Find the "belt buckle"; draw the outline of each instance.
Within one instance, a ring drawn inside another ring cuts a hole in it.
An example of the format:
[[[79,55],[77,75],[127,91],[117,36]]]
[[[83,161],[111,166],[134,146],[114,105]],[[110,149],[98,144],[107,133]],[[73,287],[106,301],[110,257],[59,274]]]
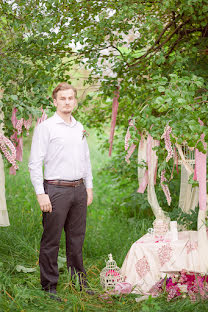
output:
[[[81,179],[77,181],[75,185],[75,187],[77,187],[81,185]]]

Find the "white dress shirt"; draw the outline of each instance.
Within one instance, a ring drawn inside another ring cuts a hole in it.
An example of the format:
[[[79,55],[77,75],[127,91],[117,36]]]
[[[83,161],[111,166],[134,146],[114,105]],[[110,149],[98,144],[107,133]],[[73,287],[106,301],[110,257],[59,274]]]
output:
[[[44,164],[44,178],[47,180],[69,180],[71,181],[83,178],[86,188],[92,188],[92,175],[89,151],[86,137],[83,136],[83,125],[76,121],[71,115],[71,123],[69,124],[64,121],[56,112],[54,115],[41,123],[35,128],[32,141],[30,158],[29,161],[29,169],[32,183],[35,189],[36,194],[45,194],[43,184],[43,162]]]

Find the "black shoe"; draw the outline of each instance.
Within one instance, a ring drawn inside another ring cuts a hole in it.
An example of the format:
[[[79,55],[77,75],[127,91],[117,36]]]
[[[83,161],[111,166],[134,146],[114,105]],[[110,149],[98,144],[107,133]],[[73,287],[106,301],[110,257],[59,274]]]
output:
[[[89,295],[95,295],[95,292],[92,290],[86,285],[82,285],[80,288],[81,291],[83,291]]]
[[[45,290],[49,295],[50,299],[55,300],[59,302],[62,302],[61,298],[57,296],[56,289],[48,289],[50,290]]]

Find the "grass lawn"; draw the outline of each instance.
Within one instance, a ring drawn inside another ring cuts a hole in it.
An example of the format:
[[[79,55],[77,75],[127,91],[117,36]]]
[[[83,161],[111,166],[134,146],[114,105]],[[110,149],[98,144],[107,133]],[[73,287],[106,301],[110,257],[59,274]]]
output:
[[[187,299],[173,301],[168,303],[165,298],[149,299],[140,303],[135,302],[135,295],[121,296],[112,296],[106,300],[99,296],[104,293],[99,280],[100,272],[105,264],[110,252],[120,267],[132,243],[145,233],[151,225],[152,220],[144,219],[127,219],[115,217],[110,214],[109,205],[114,195],[111,190],[112,182],[109,175],[101,175],[101,168],[105,162],[110,161],[107,155],[99,151],[95,134],[91,131],[88,141],[90,148],[94,179],[94,203],[88,208],[87,229],[84,247],[84,259],[90,285],[95,292],[93,297],[72,288],[65,264],[61,267],[58,287],[57,291],[64,302],[59,303],[48,298],[41,290],[39,279],[39,269],[38,265],[39,245],[42,231],[41,214],[30,179],[27,166],[31,139],[31,135],[24,140],[24,159],[16,176],[10,176],[6,168],[6,196],[11,226],[6,228],[0,227],[0,312],[13,311],[23,312],[42,311],[46,312],[63,311],[138,311],[185,312],[208,311],[208,302],[198,302],[193,304]],[[18,272],[17,265],[37,269],[31,273]],[[59,255],[65,258],[64,236],[62,236]]]

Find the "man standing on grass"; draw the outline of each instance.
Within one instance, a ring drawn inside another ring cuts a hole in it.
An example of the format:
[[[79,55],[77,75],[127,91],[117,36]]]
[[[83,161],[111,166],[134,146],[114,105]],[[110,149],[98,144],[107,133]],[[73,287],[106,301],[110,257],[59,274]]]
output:
[[[89,151],[84,130],[82,124],[75,120],[71,114],[77,103],[77,93],[75,88],[67,83],[63,82],[58,85],[53,91],[52,95],[54,104],[56,108],[56,113],[51,117],[39,124],[35,129],[32,142],[29,164],[29,169],[32,183],[35,189],[37,195],[37,199],[43,214],[43,232],[40,247],[40,254],[39,259],[41,283],[43,290],[56,295],[56,288],[59,276],[57,260],[61,235],[63,228],[65,232],[67,267],[72,276],[78,273],[80,286],[81,291],[86,285],[86,273],[83,264],[82,250],[85,234],[87,205],[91,204],[93,199],[92,184],[92,176]],[[44,181],[43,178],[43,162],[44,164]]]

